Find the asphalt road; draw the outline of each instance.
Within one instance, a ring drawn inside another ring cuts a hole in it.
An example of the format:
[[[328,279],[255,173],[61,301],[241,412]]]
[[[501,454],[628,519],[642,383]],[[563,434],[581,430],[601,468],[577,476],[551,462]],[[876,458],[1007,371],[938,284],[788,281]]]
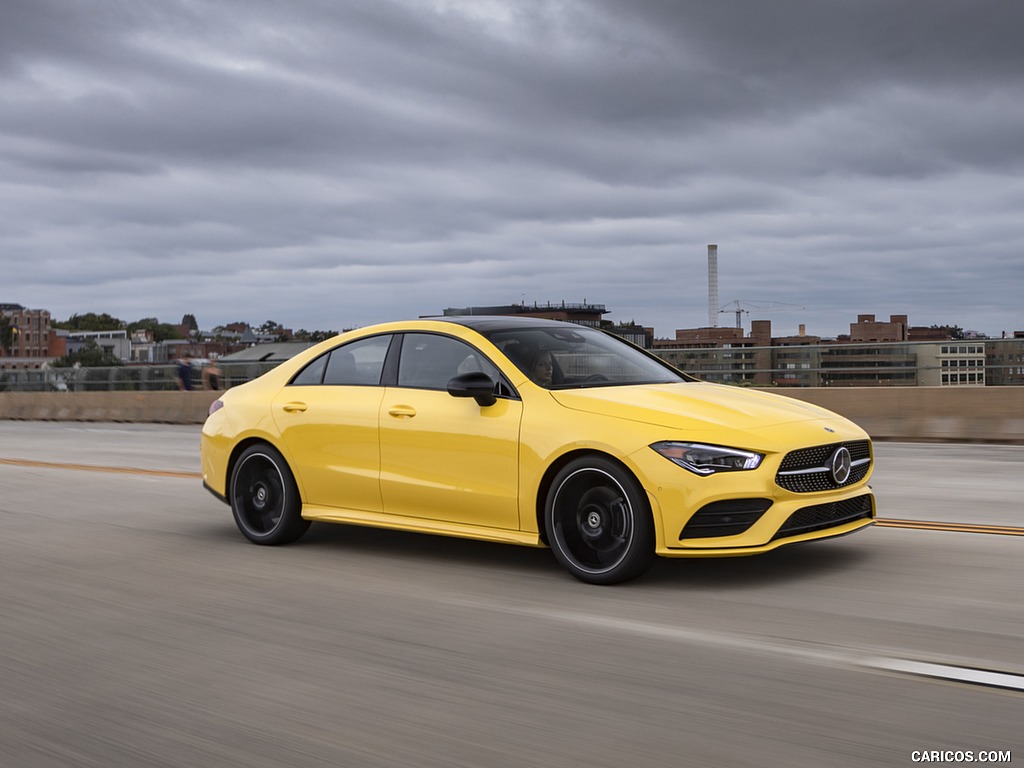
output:
[[[547,551],[339,526],[315,526],[298,544],[280,548],[253,547],[235,530],[228,508],[203,491],[197,478],[198,428],[191,427],[0,422],[0,766],[252,766],[903,766],[934,750],[1024,761],[1024,537],[876,527],[851,536],[747,559],[662,561],[640,581],[613,588],[588,587],[563,574]],[[875,485],[882,517],[1024,527],[1024,447],[877,444]],[[75,464],[152,472],[91,471]]]

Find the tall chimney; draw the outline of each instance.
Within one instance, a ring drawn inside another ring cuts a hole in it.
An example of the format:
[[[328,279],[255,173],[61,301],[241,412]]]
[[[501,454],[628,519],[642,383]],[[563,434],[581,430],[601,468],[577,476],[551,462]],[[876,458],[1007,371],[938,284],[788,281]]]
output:
[[[707,246],[708,254],[708,299],[709,303],[708,307],[709,327],[717,327],[718,323],[718,279],[717,244],[710,244]]]

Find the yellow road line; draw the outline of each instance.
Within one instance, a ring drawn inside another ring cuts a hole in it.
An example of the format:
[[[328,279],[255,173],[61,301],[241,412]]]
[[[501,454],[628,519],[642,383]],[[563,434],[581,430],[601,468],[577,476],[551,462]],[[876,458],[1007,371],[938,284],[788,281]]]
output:
[[[0,458],[0,465],[69,470],[122,474],[185,478],[194,479],[203,477],[200,472],[191,472],[147,469],[141,468],[119,467],[68,463],[48,462],[32,460]]]
[[[174,471],[68,463],[48,462],[33,460],[0,458],[0,465],[99,472],[121,474],[184,478],[189,479],[202,479],[202,473],[196,472]],[[876,519],[875,526],[908,529],[1020,536],[1024,536],[1024,527],[987,525],[894,519]]]
[[[1004,526],[972,524],[892,519],[878,519],[875,524],[880,527],[886,527],[923,530],[947,531],[958,532],[1024,536],[1024,527]]]

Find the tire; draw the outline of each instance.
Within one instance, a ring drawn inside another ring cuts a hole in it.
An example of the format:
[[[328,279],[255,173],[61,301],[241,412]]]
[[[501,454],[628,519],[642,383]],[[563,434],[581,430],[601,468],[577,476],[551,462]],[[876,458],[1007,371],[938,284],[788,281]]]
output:
[[[545,502],[545,526],[549,544],[557,560],[577,579],[590,584],[614,584],[636,578],[648,570],[655,560],[655,535],[652,515],[643,490],[635,478],[617,463],[598,456],[575,459],[561,469],[554,478]]]
[[[230,480],[228,497],[235,521],[242,534],[253,543],[265,545],[277,545],[291,542],[302,536],[310,526],[310,521],[301,518],[301,501],[294,478],[284,459],[277,450],[266,444],[257,444],[245,449],[234,465]]]

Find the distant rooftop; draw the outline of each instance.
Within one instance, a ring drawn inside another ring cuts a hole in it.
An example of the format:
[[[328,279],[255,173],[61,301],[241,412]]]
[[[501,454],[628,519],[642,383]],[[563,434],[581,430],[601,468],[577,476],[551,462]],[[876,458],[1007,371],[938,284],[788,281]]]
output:
[[[447,308],[443,310],[443,316],[486,315],[501,315],[534,314],[544,312],[557,312],[597,314],[608,314],[605,304],[583,303],[569,303],[564,301],[559,303],[548,302],[544,304],[534,303],[533,305],[521,304],[490,306],[478,306],[462,308]]]
[[[220,362],[226,363],[241,362],[282,362],[290,358],[313,345],[313,342],[278,342],[258,344],[220,358]]]

